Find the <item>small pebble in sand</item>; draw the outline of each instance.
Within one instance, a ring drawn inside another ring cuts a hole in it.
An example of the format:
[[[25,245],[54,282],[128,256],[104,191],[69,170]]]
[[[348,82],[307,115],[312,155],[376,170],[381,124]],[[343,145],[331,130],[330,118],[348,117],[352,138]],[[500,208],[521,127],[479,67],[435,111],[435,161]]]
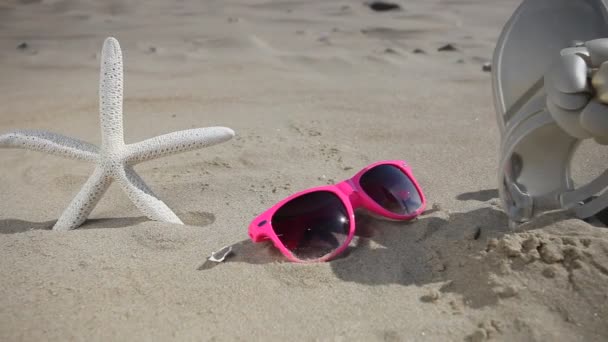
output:
[[[473,236],[474,241],[479,239],[481,235],[482,229],[481,227],[477,227],[475,232]]]
[[[509,257],[517,257],[521,255],[522,246],[520,241],[518,239],[507,236],[499,241],[498,244],[498,248],[505,254]]]
[[[575,261],[571,261],[570,264],[569,263],[571,269],[580,269],[586,267],[584,266],[585,264],[580,260],[573,260]]]
[[[442,46],[437,49],[437,51],[441,52],[446,51],[457,51],[458,49],[453,45],[448,43],[448,44]]]
[[[457,303],[457,302],[452,300],[452,301],[449,302],[450,307],[453,312],[451,313],[455,314],[459,314],[462,312],[462,308],[461,304]]]
[[[510,285],[506,285],[508,286],[501,286],[495,289],[494,292],[501,298],[508,298],[513,297],[517,295],[519,291],[517,287]]]
[[[568,245],[577,246],[577,242],[575,238],[571,237],[562,237],[562,240],[563,244]]]
[[[482,71],[487,72],[491,72],[492,68],[492,66],[490,62],[485,62],[482,66]]]
[[[525,240],[524,240],[522,244],[523,250],[525,252],[529,252],[529,251],[537,249],[540,245],[540,241],[537,237],[532,235]]]
[[[556,274],[556,270],[553,266],[549,266],[542,270],[542,275],[547,278],[554,278]]]
[[[367,4],[370,8],[371,9],[377,12],[393,11],[402,9],[400,5],[395,3],[382,1],[371,1],[373,2]]]
[[[584,257],[583,253],[581,249],[575,246],[567,246],[563,248],[562,252],[564,256],[564,260],[567,262],[571,262],[571,261],[579,259],[583,259]]]
[[[391,48],[386,48],[384,51],[384,53],[391,54],[397,54],[399,53],[395,50]]]
[[[440,292],[434,289],[433,289],[429,291],[429,293],[421,297],[421,301],[428,303],[432,302],[436,302],[440,297]]]
[[[151,46],[148,48],[148,52],[151,53],[155,53],[157,52],[157,48],[155,46]]]
[[[563,260],[564,258],[563,254],[560,248],[555,244],[551,243],[541,244],[539,251],[541,258],[544,262],[549,264],[558,262]]]
[[[235,17],[228,17],[227,20],[229,23],[234,23],[239,21],[239,19]]]
[[[465,340],[468,342],[480,342],[485,341],[488,337],[486,331],[483,329],[476,329],[473,333],[467,336]]]
[[[481,235],[481,227],[479,226],[469,226],[471,227],[467,227],[463,233],[464,233],[464,237],[468,240],[478,240]]]
[[[478,324],[478,328],[471,334],[466,337],[464,341],[479,341],[492,340],[492,337],[502,332],[502,328],[500,322],[495,320],[490,320],[489,322],[485,322]]]
[[[500,321],[494,320],[490,320],[490,326],[497,332],[501,333],[503,329],[502,327],[502,323]]]
[[[426,53],[423,49],[417,48],[413,50],[412,53],[417,54],[426,54]]]
[[[438,262],[440,263],[437,263],[433,264],[431,268],[433,272],[443,272],[447,269],[447,265],[444,263]]]
[[[27,49],[29,45],[25,42],[20,43],[17,47],[17,49],[22,50],[23,50]]]
[[[330,40],[328,36],[322,36],[318,38],[318,41],[326,44],[330,44]]]
[[[499,199],[495,198],[488,200],[488,204],[489,204],[496,207],[501,205],[501,203]]]

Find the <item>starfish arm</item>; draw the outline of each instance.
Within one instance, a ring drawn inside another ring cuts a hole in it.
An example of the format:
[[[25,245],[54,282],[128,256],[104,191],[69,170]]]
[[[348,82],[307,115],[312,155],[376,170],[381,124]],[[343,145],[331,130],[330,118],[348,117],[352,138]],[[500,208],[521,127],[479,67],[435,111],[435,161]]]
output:
[[[221,143],[231,139],[234,135],[234,131],[226,127],[209,127],[184,130],[163,135],[148,139],[128,146],[126,161],[130,164],[134,164],[145,161],[169,155],[206,147]]]
[[[147,217],[152,220],[178,224],[183,224],[174,212],[151,191],[137,173],[129,166],[124,168],[124,173],[119,174],[116,179],[127,195],[140,211]]]
[[[105,40],[102,50],[100,78],[99,96],[100,104],[100,117],[102,132],[102,146],[122,146],[124,143],[123,120],[123,67],[122,52],[118,41],[114,38],[110,37]]]
[[[98,148],[94,145],[75,139],[58,134],[44,131],[28,130],[17,130],[0,135],[0,148],[22,148],[51,154],[78,160],[95,161],[98,156]]]
[[[79,227],[87,218],[90,213],[111,184],[112,180],[104,171],[97,167],[94,172],[85,183],[82,188],[74,198],[70,204],[64,211],[54,226],[52,230],[63,231],[67,231]]]

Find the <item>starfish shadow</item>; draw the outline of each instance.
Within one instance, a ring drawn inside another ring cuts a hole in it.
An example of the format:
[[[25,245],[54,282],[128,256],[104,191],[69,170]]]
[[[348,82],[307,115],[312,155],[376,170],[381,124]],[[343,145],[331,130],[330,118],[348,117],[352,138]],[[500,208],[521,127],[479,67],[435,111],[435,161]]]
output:
[[[32,230],[51,230],[53,226],[57,221],[55,220],[40,222],[27,221],[18,219],[13,219],[9,218],[0,220],[0,234],[9,234],[20,233]]]
[[[101,218],[87,219],[80,229],[95,229],[118,228],[123,228],[133,226],[145,222],[150,221],[146,216],[138,216],[134,217],[105,217]],[[35,230],[52,230],[57,220],[39,222],[8,218],[0,221],[0,234],[9,234],[20,233]],[[207,212],[196,212],[185,212],[179,213],[184,223],[187,225],[202,227],[209,225],[215,222],[215,214]]]
[[[21,233],[33,230],[51,230],[57,221],[55,220],[39,222],[16,219],[5,219],[0,221],[0,234],[8,234]],[[140,217],[105,218],[88,219],[81,227],[84,229],[119,228],[128,227],[145,221],[148,219],[140,215]]]

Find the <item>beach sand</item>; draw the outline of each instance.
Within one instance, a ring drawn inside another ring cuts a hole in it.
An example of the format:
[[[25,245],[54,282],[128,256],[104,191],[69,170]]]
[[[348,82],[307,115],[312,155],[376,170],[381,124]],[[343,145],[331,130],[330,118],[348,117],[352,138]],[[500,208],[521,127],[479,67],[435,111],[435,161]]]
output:
[[[140,164],[135,168],[150,187],[186,222],[184,226],[147,221],[116,185],[112,186],[82,228],[62,234],[49,230],[92,171],[92,164],[24,150],[0,149],[0,341],[74,340],[185,341],[276,340],[309,341],[574,341],[607,341],[608,335],[608,230],[597,222],[590,224],[563,214],[550,214],[512,231],[499,204],[496,184],[499,135],[492,100],[491,77],[481,66],[491,58],[497,36],[519,1],[445,0],[401,1],[402,11],[377,13],[358,1],[142,1],[11,0],[0,3],[0,133],[14,129],[45,129],[99,144],[98,84],[101,43],[109,35],[120,40],[125,60],[125,140],[130,143],[175,130],[219,125],[233,128],[238,135],[227,143]],[[344,255],[333,262],[307,265],[288,263],[270,244],[252,244],[247,237],[249,220],[295,191],[348,178],[368,164],[381,159],[407,159],[429,200],[428,211],[414,222],[390,222],[357,214],[358,239]],[[604,171],[608,161],[605,148],[585,142],[576,158],[575,178],[581,183]],[[235,254],[224,263],[212,265],[205,261],[212,252],[228,244]],[[457,51],[437,51],[449,42]]]

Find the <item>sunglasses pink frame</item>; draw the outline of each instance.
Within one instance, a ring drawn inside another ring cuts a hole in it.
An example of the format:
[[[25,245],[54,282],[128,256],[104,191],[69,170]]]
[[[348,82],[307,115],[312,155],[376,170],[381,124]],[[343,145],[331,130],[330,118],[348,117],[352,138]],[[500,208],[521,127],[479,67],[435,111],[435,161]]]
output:
[[[348,246],[354,235],[356,226],[354,212],[357,208],[364,208],[373,213],[394,220],[410,220],[420,215],[425,210],[426,204],[426,200],[421,188],[412,173],[411,169],[405,161],[399,160],[389,160],[387,161],[380,161],[367,166],[351,178],[334,185],[316,187],[305,190],[292,195],[282,200],[266,211],[261,214],[252,221],[249,227],[249,235],[253,242],[261,242],[270,239],[286,258],[293,262],[320,262],[327,261],[335,257],[344,251]],[[302,260],[294,256],[284,245],[277,236],[272,227],[272,218],[276,211],[288,202],[300,196],[317,191],[326,191],[337,195],[344,205],[347,211],[350,225],[348,237],[343,244],[335,250],[319,258]],[[359,182],[362,175],[369,170],[380,165],[391,165],[396,167],[403,171],[412,182],[419,194],[422,203],[420,207],[413,213],[406,215],[399,215],[384,209],[365,193],[361,187]]]

